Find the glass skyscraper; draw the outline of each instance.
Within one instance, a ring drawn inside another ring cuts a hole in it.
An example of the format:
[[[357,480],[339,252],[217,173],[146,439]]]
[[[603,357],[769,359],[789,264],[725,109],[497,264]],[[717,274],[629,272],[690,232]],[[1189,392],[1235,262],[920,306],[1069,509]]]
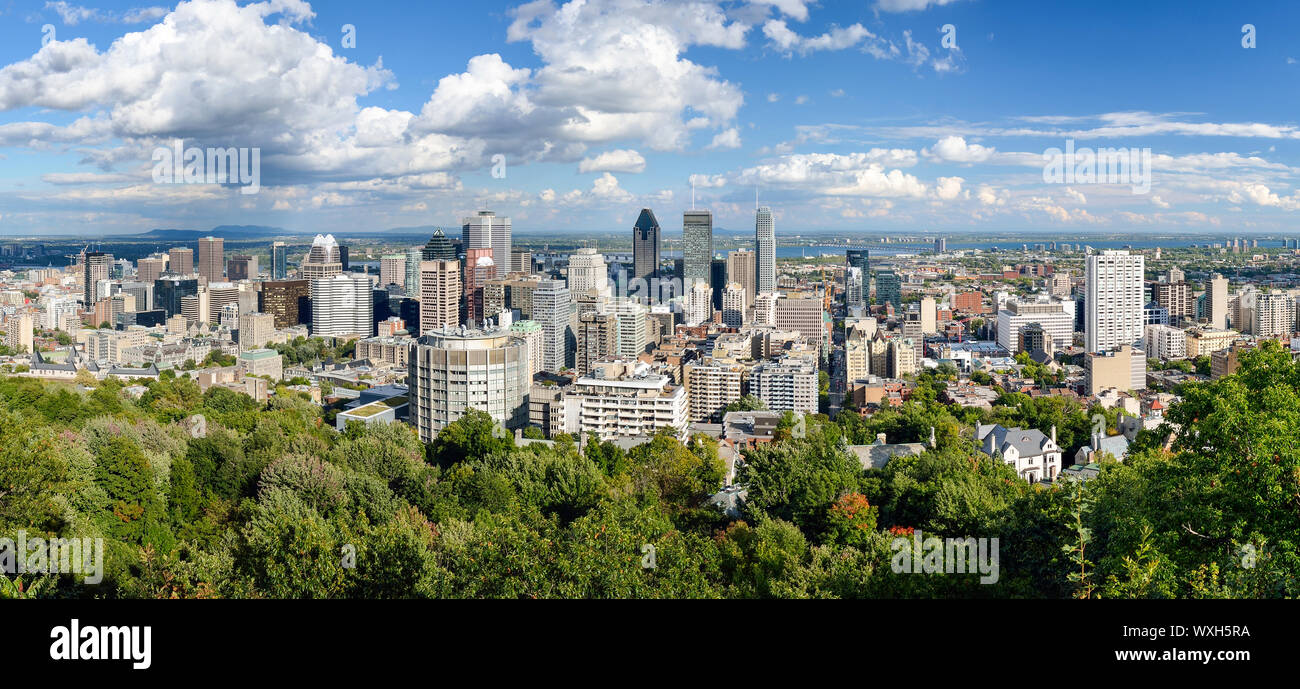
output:
[[[848,249],[846,252],[846,262],[849,267],[858,268],[861,272],[862,278],[860,282],[860,303],[864,304],[869,303],[870,287],[869,251],[865,249]]]
[[[648,282],[652,279],[659,277],[659,268],[661,257],[660,227],[651,209],[642,208],[633,229],[633,278],[640,278]]]
[[[902,303],[901,282],[899,277],[894,271],[882,271],[876,275],[877,304],[881,304],[892,303],[897,314],[902,312]]]
[[[283,242],[277,241],[273,243],[271,251],[272,275],[272,279],[277,280],[282,280],[286,278],[287,274],[287,245]]]

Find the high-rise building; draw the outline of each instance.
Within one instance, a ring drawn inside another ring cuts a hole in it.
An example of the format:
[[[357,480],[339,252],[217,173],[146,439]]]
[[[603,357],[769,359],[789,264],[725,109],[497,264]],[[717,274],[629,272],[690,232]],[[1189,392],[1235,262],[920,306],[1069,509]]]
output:
[[[1228,326],[1228,278],[1216,273],[1209,280],[1207,291],[1208,317],[1212,328],[1219,330],[1225,330]]]
[[[1087,352],[1108,352],[1119,346],[1137,344],[1144,336],[1144,256],[1140,254],[1132,255],[1126,250],[1108,250],[1088,255],[1085,268],[1085,347]]]
[[[684,317],[686,325],[695,326],[705,323],[712,317],[712,291],[707,282],[694,281],[687,292]]]
[[[198,290],[198,280],[193,277],[183,277],[179,275],[169,275],[155,280],[154,287],[154,306],[163,310],[169,316],[177,315],[182,313],[182,301],[184,297],[197,294]]]
[[[240,290],[234,283],[223,281],[209,283],[206,288],[208,299],[208,323],[216,324],[221,322],[221,316],[225,307],[229,305],[234,305],[237,317],[240,298]]]
[[[774,312],[774,324],[779,330],[796,331],[803,337],[819,343],[826,334],[823,316],[823,302],[816,298],[781,298],[776,301]]]
[[[692,364],[685,367],[684,378],[687,389],[689,419],[693,422],[720,422],[728,405],[741,399],[743,366],[729,366],[718,363]]]
[[[311,248],[300,264],[299,272],[302,279],[313,280],[332,277],[340,274],[344,271],[339,244],[332,235],[318,235],[314,237]]]
[[[934,253],[939,254],[946,253],[947,247],[946,238],[938,238],[934,240]]]
[[[622,437],[651,436],[662,430],[671,428],[680,438],[688,425],[688,401],[684,387],[675,385],[668,375],[653,373],[647,364],[635,361],[598,363],[592,375],[577,378],[572,386],[562,396],[564,426],[555,430],[580,436],[593,432],[601,441]]]
[[[633,229],[633,268],[632,277],[644,280],[649,287],[651,280],[659,277],[659,267],[661,259],[661,246],[660,227],[651,209],[642,208]],[[657,301],[657,293],[652,300]]]
[[[533,271],[533,260],[532,253],[529,249],[519,248],[511,248],[510,259],[509,273],[516,273],[531,274]]]
[[[775,292],[776,288],[775,253],[776,244],[775,240],[773,216],[770,208],[765,206],[756,210],[755,240],[756,252],[756,294]]]
[[[472,326],[481,325],[483,319],[493,314],[484,314],[484,285],[498,274],[492,247],[467,248],[463,279],[465,308],[464,322]]]
[[[359,275],[338,274],[331,277],[314,279],[311,284],[312,318],[311,331],[314,336],[333,337],[354,335],[362,337],[369,337],[374,334],[372,283],[367,276]]]
[[[271,250],[271,271],[273,280],[284,280],[287,276],[287,246],[285,242],[277,241],[273,243]]]
[[[104,252],[92,251],[84,254],[83,261],[83,303],[88,307],[92,305],[101,299],[108,296],[107,292],[100,283],[109,279],[113,256]]]
[[[901,282],[899,276],[894,271],[881,271],[876,274],[876,301],[878,305],[892,304],[896,313],[902,312],[902,299]]]
[[[542,280],[532,295],[532,319],[540,324],[543,334],[543,346],[544,352],[540,367],[541,371],[558,372],[567,367],[572,351],[569,340],[572,338],[574,307],[570,294],[564,281],[560,280]]]
[[[267,313],[255,313],[239,315],[239,346],[242,351],[262,348],[269,340],[276,329],[274,315]]]
[[[743,326],[745,321],[745,312],[747,308],[747,297],[744,286],[738,282],[730,282],[723,294],[722,320],[724,324],[730,327],[739,328]]]
[[[575,295],[584,295],[590,290],[595,289],[601,294],[608,294],[609,289],[606,264],[603,256],[593,248],[580,248],[576,253],[570,256],[567,281],[570,292]]]
[[[920,304],[920,312],[921,332],[925,335],[937,334],[937,307],[936,300],[932,297],[922,297]]]
[[[422,441],[431,442],[441,430],[473,409],[484,411],[508,431],[524,428],[528,421],[528,397],[531,384],[528,344],[505,329],[486,331],[447,328],[427,332],[411,344],[408,358],[409,422],[416,427]]]
[[[404,254],[404,270],[405,274],[403,284],[405,293],[418,298],[420,288],[420,276],[421,252],[419,248],[410,248]]]
[[[205,281],[213,282],[222,280],[224,273],[223,269],[224,265],[224,239],[210,236],[198,239],[198,264],[197,269],[199,274]]]
[[[727,283],[738,283],[744,291],[746,300],[745,308],[751,307],[756,290],[756,255],[754,251],[746,249],[739,249],[728,253],[727,260],[726,276]]]
[[[460,265],[456,260],[421,261],[420,276],[420,292],[419,320],[421,333],[460,326],[459,308],[461,296]]]
[[[701,282],[707,287],[710,283],[713,251],[712,214],[706,210],[690,210],[683,213],[683,231],[684,253],[682,277],[684,291],[689,294],[692,283]]]
[[[249,280],[254,279],[258,276],[259,270],[258,261],[256,256],[248,255],[236,255],[231,257],[226,265],[226,277],[231,281]]]
[[[401,285],[405,291],[407,274],[406,267],[406,254],[388,254],[382,256],[380,260],[380,273],[379,286],[384,287],[390,284]]]
[[[10,316],[4,323],[5,333],[5,345],[14,352],[24,352],[29,354],[33,353],[33,343],[34,319],[31,313],[24,312]]]
[[[450,240],[445,235],[441,228],[436,228],[431,237],[421,251],[422,261],[457,261],[458,255]]]
[[[612,301],[611,310],[617,321],[617,342],[616,353],[623,358],[634,359],[644,353],[647,342],[647,318],[646,307],[633,298],[619,297]]]
[[[858,302],[865,305],[869,303],[870,299],[870,282],[869,253],[869,249],[848,249],[846,252],[846,263],[848,267],[860,269],[861,274],[860,293]]]
[[[1190,284],[1183,281],[1177,282],[1166,282],[1153,284],[1154,302],[1167,309],[1171,322],[1178,323],[1185,319],[1190,320],[1195,318],[1195,301]]]
[[[580,376],[590,373],[592,364],[607,356],[614,354],[617,346],[617,320],[613,314],[601,313],[586,313],[579,316],[576,336],[575,369]]]
[[[479,211],[476,216],[464,217],[462,225],[462,232],[466,250],[478,248],[492,248],[495,274],[489,277],[505,277],[511,257],[511,220],[507,217],[497,217],[493,211]]]
[[[187,247],[174,247],[168,250],[169,261],[168,272],[178,275],[190,275],[194,273],[194,250]]]
[[[714,258],[711,263],[710,280],[710,287],[712,295],[712,309],[716,312],[722,310],[722,298],[727,282],[727,263],[726,259],[720,258]]]
[[[159,256],[152,256],[143,258],[137,260],[137,274],[136,279],[141,282],[151,284],[159,278],[166,270],[166,258]]]
[[[525,320],[512,323],[510,327],[511,334],[522,339],[526,342],[530,367],[529,377],[540,370],[540,366],[544,353],[543,335],[541,327],[536,321]]]
[[[266,281],[261,284],[258,311],[273,315],[275,328],[282,329],[302,324],[311,319],[310,292],[310,282],[304,279],[299,280],[284,280]]]
[[[845,271],[844,286],[845,305],[849,308],[866,306],[866,302],[864,301],[863,288],[864,279],[862,270],[855,266],[849,265]]]
[[[1257,295],[1253,317],[1253,327],[1252,334],[1261,337],[1274,337],[1291,334],[1296,330],[1296,302],[1289,296],[1280,292],[1268,292]]]
[[[750,375],[750,386],[751,394],[763,401],[770,411],[790,411],[813,414],[818,412],[818,370],[816,365],[806,359],[786,358],[778,361],[765,362],[753,368]]]
[[[1009,299],[997,313],[997,343],[1009,352],[1014,353],[1021,351],[1022,332],[1028,325],[1037,324],[1052,340],[1054,349],[1061,350],[1070,346],[1073,342],[1076,303],[1072,300],[1059,300],[1047,298],[1031,299]]]

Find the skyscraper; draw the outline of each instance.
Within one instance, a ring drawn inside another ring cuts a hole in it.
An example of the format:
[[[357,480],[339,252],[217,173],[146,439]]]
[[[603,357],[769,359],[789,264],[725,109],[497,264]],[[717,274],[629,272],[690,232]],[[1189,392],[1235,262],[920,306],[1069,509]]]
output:
[[[543,358],[537,370],[557,372],[566,367],[570,352],[569,343],[572,332],[573,303],[568,288],[562,280],[543,280],[534,291],[532,297],[532,319],[541,325],[543,333]]]
[[[722,296],[727,284],[727,263],[726,259],[720,258],[714,258],[711,263],[710,280],[710,288],[712,292],[712,306],[714,311],[720,311],[722,308]]]
[[[170,249],[168,253],[169,259],[169,263],[168,272],[178,275],[189,275],[194,273],[194,250],[187,247],[175,247]]]
[[[185,277],[178,275],[172,275],[157,279],[154,284],[154,307],[164,310],[167,316],[174,316],[182,313],[182,301],[184,297],[197,294],[198,288],[198,281],[193,277]]]
[[[738,283],[744,289],[745,308],[751,307],[756,288],[756,255],[754,251],[746,249],[739,249],[729,253],[727,259],[727,283]]]
[[[210,236],[199,239],[198,262],[197,272],[205,281],[214,282],[222,280],[224,273],[223,269],[224,239]]]
[[[757,209],[755,237],[756,249],[756,285],[757,293],[768,293],[775,292],[776,288],[775,255],[775,243],[773,218],[770,208],[765,206]]]
[[[406,278],[406,254],[386,254],[380,258],[380,272],[379,287],[385,287],[390,284],[402,285],[405,290]]]
[[[493,250],[489,247],[467,249],[463,280],[465,301],[464,322],[472,326],[481,325],[483,319],[497,315],[483,313],[484,287],[498,272],[493,257]]]
[[[896,313],[901,313],[902,307],[901,280],[894,271],[880,271],[876,276],[877,305],[892,304]]]
[[[699,282],[709,286],[711,276],[711,264],[713,256],[712,216],[709,210],[690,210],[683,213],[683,235],[684,247],[682,276],[683,280],[682,289],[689,294],[692,283]]]
[[[229,280],[234,281],[255,279],[260,271],[258,264],[257,257],[250,255],[235,255],[227,263],[227,276]]]
[[[441,228],[436,228],[431,237],[421,251],[422,261],[457,261],[458,255],[450,240],[445,235]]]
[[[258,310],[273,315],[276,329],[282,329],[310,321],[310,284],[308,280],[282,280],[262,282]],[[157,303],[158,288],[155,287],[155,303]]]
[[[659,267],[661,259],[660,228],[651,209],[642,208],[633,229],[633,278],[640,278],[649,284],[652,279],[659,277]]]
[[[509,217],[497,217],[493,211],[479,211],[476,216],[463,218],[462,232],[466,250],[477,248],[492,248],[495,273],[492,277],[504,277],[510,264],[511,244],[511,222]]]
[[[83,259],[83,302],[88,308],[100,299],[108,296],[105,290],[101,290],[99,283],[109,278],[113,256],[103,252],[94,251],[85,253]]]
[[[527,426],[529,393],[531,386],[528,343],[505,330],[481,331],[462,331],[458,329],[427,333],[411,344],[408,358],[409,422],[417,428],[422,441],[431,442],[444,427],[460,418],[471,408],[484,411],[509,431]]]
[[[870,291],[869,251],[865,248],[861,249],[848,249],[846,252],[846,262],[849,267],[859,268],[861,274],[861,293],[859,296],[860,303],[865,304],[869,303]]]
[[[302,278],[309,280],[331,277],[342,273],[344,269],[341,260],[340,248],[333,235],[323,235],[317,234],[313,240],[311,248],[300,264],[299,272]]]
[[[1206,291],[1208,311],[1208,318],[1212,327],[1216,329],[1226,329],[1228,323],[1227,319],[1228,313],[1228,278],[1216,273],[1209,280]]]
[[[457,327],[460,323],[459,314],[459,307],[461,295],[460,280],[460,263],[454,260],[421,261],[420,268],[420,311],[419,320],[421,334],[437,329]]]
[[[370,278],[363,275],[338,274],[331,277],[315,279],[311,282],[312,320],[311,332],[313,336],[326,337],[349,335],[372,336],[374,327],[373,314],[374,305]]]
[[[137,280],[151,285],[156,280],[161,276],[165,269],[165,259],[160,256],[152,256],[137,259]]]
[[[568,272],[568,286],[571,293],[575,295],[585,295],[590,289],[595,289],[604,294],[607,290],[608,283],[606,266],[604,257],[593,248],[580,248],[577,253],[570,256]]]
[[[1108,352],[1122,345],[1132,345],[1144,338],[1144,283],[1144,255],[1130,255],[1128,251],[1108,250],[1087,256],[1085,270],[1085,348],[1090,353]]]
[[[273,243],[271,250],[272,276],[272,280],[284,280],[287,276],[287,245],[281,241],[277,241]]]
[[[419,297],[420,287],[420,277],[421,251],[419,248],[410,248],[405,253],[405,261],[404,266],[405,270],[404,287],[406,294],[415,297]]]

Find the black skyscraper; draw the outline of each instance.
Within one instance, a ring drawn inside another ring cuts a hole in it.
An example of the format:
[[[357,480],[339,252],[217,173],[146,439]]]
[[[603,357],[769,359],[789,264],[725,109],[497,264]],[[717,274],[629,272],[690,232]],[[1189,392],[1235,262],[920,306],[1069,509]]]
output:
[[[661,257],[661,250],[660,227],[652,211],[647,208],[643,208],[634,226],[633,233],[633,278],[639,278],[648,281],[659,276],[659,268]]]

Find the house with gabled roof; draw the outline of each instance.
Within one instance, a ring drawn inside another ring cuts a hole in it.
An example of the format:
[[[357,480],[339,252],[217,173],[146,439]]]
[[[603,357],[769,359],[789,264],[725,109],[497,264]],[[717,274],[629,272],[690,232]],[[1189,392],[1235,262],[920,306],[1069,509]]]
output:
[[[1031,483],[1055,480],[1062,470],[1062,452],[1056,440],[1056,427],[1052,427],[1050,437],[1035,429],[1006,428],[998,424],[985,425],[981,424],[976,427],[976,438],[981,444],[981,449],[984,453],[1013,467],[1017,474]]]

